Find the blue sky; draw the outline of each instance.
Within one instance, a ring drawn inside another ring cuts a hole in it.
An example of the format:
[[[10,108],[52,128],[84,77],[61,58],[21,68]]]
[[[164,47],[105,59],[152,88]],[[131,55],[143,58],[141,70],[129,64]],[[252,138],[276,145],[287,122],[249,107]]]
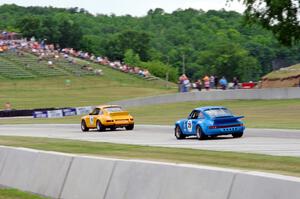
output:
[[[207,10],[212,9],[218,10],[224,8],[227,10],[234,10],[240,12],[242,12],[244,9],[243,5],[236,0],[228,6],[225,0],[153,0],[149,1],[135,0],[0,0],[0,5],[5,4],[11,4],[13,3],[22,6],[49,6],[66,8],[75,7],[83,8],[94,14],[109,14],[124,15],[129,14],[135,16],[141,16],[146,15],[148,10],[156,8],[163,8],[167,12],[171,12],[179,8],[183,9],[190,8]]]

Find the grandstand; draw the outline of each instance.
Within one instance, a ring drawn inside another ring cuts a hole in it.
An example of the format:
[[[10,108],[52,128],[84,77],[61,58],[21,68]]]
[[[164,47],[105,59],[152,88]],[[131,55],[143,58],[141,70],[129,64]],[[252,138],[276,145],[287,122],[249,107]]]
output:
[[[85,60],[74,57],[70,57],[70,59],[65,58],[61,55],[55,59],[56,58],[45,58],[41,59],[35,54],[29,51],[21,51],[17,52],[11,51],[6,51],[1,53],[0,54],[0,80],[5,79],[24,79],[40,77],[72,76],[80,76],[95,75],[94,69],[98,69],[102,70],[104,66],[109,70],[118,70],[121,74],[123,72],[110,66],[100,65],[89,60]],[[152,75],[145,77],[139,75],[134,73],[127,73],[127,74],[149,81],[163,85],[169,87],[177,87],[174,83],[166,81],[160,78],[156,77]],[[53,64],[51,67],[47,64],[50,59]],[[88,70],[87,68],[92,68],[92,70]]]
[[[37,56],[27,52],[16,53],[16,52],[7,51],[0,54],[0,79],[21,79],[39,77],[63,76],[75,75],[79,76],[86,75],[94,75],[94,72],[81,69],[81,65],[73,63],[70,63],[66,60],[64,58],[60,58],[56,60],[52,59],[53,65],[50,67],[48,64],[48,60],[39,60]]]
[[[16,64],[7,59],[5,55],[3,54],[1,54],[0,59],[0,79],[4,79],[5,78],[10,79],[27,78],[31,78],[35,77],[35,75],[27,71],[22,65]]]

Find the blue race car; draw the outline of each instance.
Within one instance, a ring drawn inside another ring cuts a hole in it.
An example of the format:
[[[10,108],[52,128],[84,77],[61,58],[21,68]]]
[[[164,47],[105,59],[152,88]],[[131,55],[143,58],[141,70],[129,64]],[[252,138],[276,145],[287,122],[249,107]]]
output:
[[[209,136],[214,137],[221,135],[226,135],[231,134],[234,138],[238,138],[243,136],[243,134],[245,127],[243,123],[240,119],[245,116],[234,116],[229,110],[224,107],[218,106],[209,106],[203,107],[195,108],[190,114],[187,119],[178,120],[175,124],[175,137],[178,139],[182,139],[188,136],[196,135],[199,140],[204,139]]]

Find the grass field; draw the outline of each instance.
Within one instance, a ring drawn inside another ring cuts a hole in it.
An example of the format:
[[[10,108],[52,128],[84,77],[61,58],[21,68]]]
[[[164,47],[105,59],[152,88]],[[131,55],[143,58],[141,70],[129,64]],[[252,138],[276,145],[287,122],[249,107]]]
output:
[[[0,187],[0,199],[45,199],[47,198],[31,194],[14,189],[1,189]]]
[[[147,81],[135,76],[126,74],[110,69],[105,76],[72,77],[63,77],[23,80],[0,80],[0,104],[3,108],[5,102],[10,102],[13,108],[18,109],[58,107],[87,106],[85,105],[96,105],[112,101],[137,97],[156,95],[166,93],[175,92],[175,89],[168,89],[164,87],[163,83]],[[67,78],[71,81],[70,86],[65,85],[65,81]]]
[[[177,120],[181,118],[186,118],[193,108],[202,106],[219,105],[227,107],[236,115],[242,115],[246,117],[243,120],[247,127],[256,128],[273,128],[296,129],[300,129],[300,99],[296,99],[294,100],[239,100],[217,101],[209,101],[189,102],[169,104],[157,105],[146,106],[141,108],[139,107],[129,109],[135,117],[137,123],[148,124],[168,124],[172,125]]]
[[[0,110],[4,107],[4,103],[9,102],[12,104],[12,108],[17,109],[43,108],[58,107],[88,106],[92,105],[96,105],[112,101],[144,96],[151,96],[165,93],[176,92],[176,84],[169,82],[167,88],[165,80],[158,80],[148,81],[132,74],[127,74],[102,65],[96,64],[82,60],[78,60],[76,61],[82,65],[89,65],[102,70],[104,75],[98,76],[93,75],[87,76],[65,76],[24,79],[8,80],[0,79]],[[69,84],[65,83],[69,80]]]
[[[142,159],[162,161],[167,162],[186,163],[217,166],[221,167],[236,168],[247,170],[254,170],[285,174],[295,176],[300,176],[300,158],[294,157],[290,157],[274,156],[253,154],[229,152],[223,152],[192,149],[169,148],[159,147],[153,147],[132,145],[116,144],[96,142],[76,141],[60,139],[34,138],[26,137],[15,137],[1,136],[0,145],[15,146],[37,149],[51,151],[55,151],[75,154],[79,154],[110,157],[114,157],[128,159]]]
[[[264,76],[263,78],[274,79],[278,79],[291,77],[300,75],[300,64],[297,64],[286,68],[282,68],[281,70],[274,71]]]
[[[140,107],[134,107],[128,109],[135,118],[137,124],[154,124],[173,125],[176,120],[187,117],[193,108],[201,106],[214,105],[221,105],[229,108],[237,115],[244,115],[245,117],[244,121],[247,127],[256,128],[271,128],[294,129],[300,129],[300,99],[295,100],[240,100],[218,101],[209,101],[189,102],[169,104],[151,105]],[[43,123],[79,123],[80,119],[79,115],[74,117],[70,117],[51,119],[0,119],[0,124],[10,124]]]

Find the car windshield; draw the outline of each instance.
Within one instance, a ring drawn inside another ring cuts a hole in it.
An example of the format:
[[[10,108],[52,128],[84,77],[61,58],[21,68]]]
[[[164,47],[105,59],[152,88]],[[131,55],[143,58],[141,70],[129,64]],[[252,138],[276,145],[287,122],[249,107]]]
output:
[[[215,109],[210,109],[205,111],[205,113],[209,115],[211,117],[223,117],[230,116],[234,115],[227,109],[223,108],[213,108]]]
[[[108,107],[104,109],[108,112],[122,112],[123,111],[121,107]]]

